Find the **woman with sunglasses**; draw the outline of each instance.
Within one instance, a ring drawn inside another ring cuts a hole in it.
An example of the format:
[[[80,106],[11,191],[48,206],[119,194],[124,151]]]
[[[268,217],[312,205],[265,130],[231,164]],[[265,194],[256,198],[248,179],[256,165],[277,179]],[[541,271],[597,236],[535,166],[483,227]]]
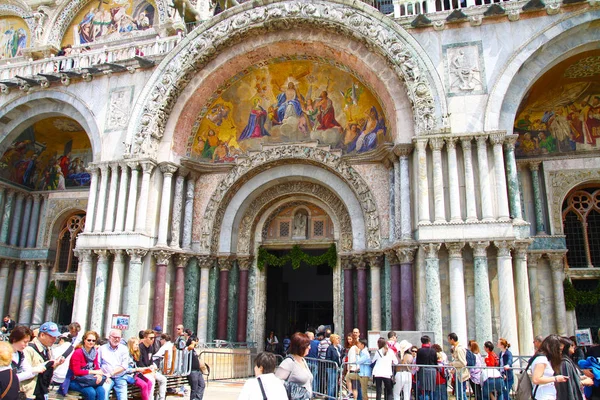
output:
[[[106,379],[98,363],[98,355],[96,347],[95,347],[99,337],[97,333],[93,331],[88,331],[83,336],[82,342],[78,344],[71,357],[70,364],[70,371],[73,375],[68,389],[70,390],[82,393],[85,400],[100,400],[105,399],[105,391],[102,385]]]

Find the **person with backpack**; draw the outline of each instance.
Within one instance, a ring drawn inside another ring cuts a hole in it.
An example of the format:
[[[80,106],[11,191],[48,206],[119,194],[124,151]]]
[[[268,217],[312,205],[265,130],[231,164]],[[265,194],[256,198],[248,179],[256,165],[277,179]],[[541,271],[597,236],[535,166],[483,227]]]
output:
[[[466,368],[468,364],[467,357],[467,351],[458,341],[458,337],[456,333],[450,333],[448,336],[448,340],[452,348],[453,361],[452,361],[451,365],[456,368],[456,400],[466,400],[466,383],[470,377],[470,373],[468,368]],[[474,364],[474,358],[470,361]]]
[[[509,399],[509,395],[514,383],[514,373],[512,369],[513,359],[512,353],[509,349],[510,345],[507,340],[503,338],[498,338],[498,346],[500,349],[499,361],[500,361],[501,372],[504,380],[503,396],[505,399]]]
[[[553,334],[547,337],[544,340],[537,355],[531,364],[531,382],[534,383],[532,397],[538,400],[553,400],[557,398],[557,394],[555,384],[568,381],[568,377],[563,375],[559,375],[562,359],[561,354],[560,336]]]

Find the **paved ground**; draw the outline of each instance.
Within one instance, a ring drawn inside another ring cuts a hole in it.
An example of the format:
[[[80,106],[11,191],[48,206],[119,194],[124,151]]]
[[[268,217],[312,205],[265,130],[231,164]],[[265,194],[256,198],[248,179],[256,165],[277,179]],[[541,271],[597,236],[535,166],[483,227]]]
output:
[[[238,396],[242,389],[244,382],[236,383],[209,382],[204,394],[204,400],[237,400]],[[178,399],[189,400],[189,386],[186,386],[187,391],[185,397],[167,396],[167,400],[173,400]]]

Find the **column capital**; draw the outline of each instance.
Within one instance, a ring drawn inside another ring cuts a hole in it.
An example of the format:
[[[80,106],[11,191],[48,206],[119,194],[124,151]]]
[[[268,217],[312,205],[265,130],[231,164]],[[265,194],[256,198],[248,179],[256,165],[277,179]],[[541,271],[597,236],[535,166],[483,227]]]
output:
[[[464,247],[466,243],[464,242],[448,242],[450,243],[445,243],[445,245],[449,253],[449,257],[452,258],[462,258],[462,250]]]
[[[355,267],[357,269],[366,269],[366,266],[365,255],[360,253],[358,254],[354,254],[352,257],[352,263]]]
[[[99,250],[94,250],[94,253],[98,255],[98,261],[101,262],[106,262],[108,259],[110,252],[109,250],[105,249],[101,249]]]
[[[440,151],[443,147],[445,142],[443,138],[439,137],[434,137],[436,138],[431,138],[429,141],[429,145],[432,151]]]
[[[129,162],[124,162],[124,166],[125,165],[131,169],[132,171],[137,170],[135,171],[139,170],[140,166],[140,163],[137,161],[127,161]]]
[[[233,265],[233,262],[235,258],[230,256],[220,256],[222,257],[217,257],[217,261],[218,267],[220,271],[230,271]]]
[[[408,144],[399,144],[395,146],[393,150],[394,154],[400,158],[406,157],[407,158],[412,152],[414,147],[412,145]]]
[[[415,140],[417,150],[419,151],[423,151],[425,150],[428,143],[428,139],[426,138],[420,138]]]
[[[35,270],[37,266],[37,262],[34,260],[27,260],[25,261],[24,261],[26,268],[28,271],[31,270]]]
[[[114,255],[115,261],[119,259],[123,260],[125,254],[125,250],[121,249],[114,249],[109,251]]]
[[[21,261],[16,261],[15,264],[15,268],[16,270],[23,269],[25,266],[25,262]]]
[[[511,152],[509,151],[514,151],[516,142],[518,138],[519,135],[515,134],[505,135],[504,148],[505,150]]]
[[[473,253],[474,257],[487,257],[487,248],[489,247],[490,243],[489,241],[478,241],[474,242],[470,242],[469,244],[472,249],[473,249]]]
[[[527,251],[530,245],[533,241],[531,240],[527,240],[523,241],[517,241],[514,243],[515,257],[520,259],[527,260]]]
[[[509,241],[494,241],[494,244],[498,251],[497,256],[500,257],[511,257],[510,252],[512,245],[513,244]]]
[[[342,269],[347,270],[351,270],[354,268],[352,256],[348,255],[344,255],[346,256],[341,256],[341,263]]]
[[[447,150],[448,149],[455,150],[457,141],[458,141],[458,137],[448,137],[444,138]]]
[[[548,253],[546,254],[550,262],[551,269],[554,271],[563,271],[564,269],[564,257],[565,253],[560,252],[562,253]]]
[[[177,170],[178,169],[176,165],[169,163],[163,163],[159,165],[160,172],[161,171],[165,177],[168,176],[172,176]]]
[[[93,176],[97,176],[99,171],[99,169],[98,165],[94,164],[89,164],[85,169]]]
[[[528,163],[528,168],[529,166],[530,171],[538,171],[541,163],[541,161],[533,161]]]
[[[188,262],[191,257],[191,255],[187,254],[177,254],[175,257],[175,264],[176,268],[184,268],[187,266]]]
[[[40,271],[49,270],[52,264],[50,261],[45,260],[43,261],[38,262],[39,268],[40,266]]]
[[[417,247],[415,246],[412,246],[408,247],[399,247],[395,249],[396,255],[396,256],[401,264],[412,263],[414,259],[415,251],[416,253]]]
[[[130,257],[130,262],[139,263],[141,263],[141,259],[146,255],[148,251],[145,249],[127,249],[126,251],[127,253]]]
[[[528,267],[533,268],[537,267],[539,261],[542,256],[540,253],[535,252],[528,252],[527,257],[527,261]]]
[[[472,149],[471,148],[473,137],[471,136],[460,137],[461,145],[461,146],[464,151],[468,150]]]
[[[120,167],[120,163],[118,162],[114,163],[109,164],[109,168],[110,168],[112,173],[116,173],[117,172],[119,167]]]
[[[437,259],[438,257],[438,252],[442,244],[438,243],[427,243],[429,244],[425,244],[421,245],[421,249],[426,253],[426,259]]]
[[[246,257],[239,257],[237,258],[239,270],[249,270],[252,264],[253,258],[250,256]]]
[[[141,166],[144,174],[151,174],[155,167],[156,167],[156,163],[154,161],[148,160],[143,160],[145,161],[140,161],[139,163]]]
[[[390,264],[391,265],[400,263],[397,255],[396,254],[396,250],[394,249],[386,249],[384,252],[385,256],[388,260]]]
[[[376,268],[376,269],[380,269],[384,261],[382,255],[384,255],[380,252],[373,252],[375,253],[371,253],[367,254],[368,261],[371,269]]]
[[[106,175],[108,171],[109,167],[109,164],[103,163],[99,165],[98,166],[99,170],[102,175]]]
[[[25,197],[25,193],[21,192],[22,191],[17,191],[16,194],[17,199],[20,199],[18,198],[23,199]]]
[[[171,257],[174,253],[175,252],[164,250],[153,250],[152,254],[156,259],[156,264],[159,265],[167,265]]]
[[[13,260],[7,259],[2,259],[0,263],[0,268],[5,269],[10,267],[10,266],[13,262]]]
[[[486,135],[482,135],[480,136],[476,136],[475,139],[477,143],[478,148],[486,148],[487,146],[487,142],[488,136]]]
[[[196,257],[198,261],[200,269],[208,269],[214,266],[214,257],[207,255],[201,255]]]
[[[91,262],[93,257],[93,253],[91,249],[77,249],[77,248],[73,250],[73,251],[76,257],[81,261],[81,260],[89,262]]]
[[[505,137],[506,136],[505,132],[494,132],[496,133],[492,133],[489,135],[490,141],[493,145],[501,145],[504,143]]]
[[[179,166],[177,171],[178,173],[178,178],[181,177],[182,179],[187,177],[190,172],[191,172],[190,169],[182,166]]]

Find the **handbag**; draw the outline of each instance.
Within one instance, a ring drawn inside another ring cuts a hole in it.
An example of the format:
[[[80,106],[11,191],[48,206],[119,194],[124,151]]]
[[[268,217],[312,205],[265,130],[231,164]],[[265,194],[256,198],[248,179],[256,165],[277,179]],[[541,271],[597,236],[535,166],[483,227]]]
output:
[[[298,384],[299,383],[288,381],[291,375],[293,370],[296,366],[293,357],[289,356],[285,358],[289,358],[292,360],[293,364],[292,370],[284,382],[284,386],[287,394],[288,400],[306,400],[310,399],[310,395],[307,389],[303,386]]]
[[[535,400],[535,396],[539,385],[536,385],[535,389],[534,389],[530,378],[527,372],[533,362],[537,356],[537,354],[531,357],[525,369],[521,375],[518,381],[518,385],[515,397],[515,399],[520,400]]]
[[[101,383],[96,383],[96,375],[85,375],[81,376],[75,376],[70,380],[77,383],[83,388],[88,387],[96,387],[100,386],[104,384],[106,380],[106,376],[102,374],[102,378],[100,382]]]
[[[0,395],[0,399],[4,399],[9,390],[11,389],[13,380],[13,373],[15,373],[11,370],[9,374],[9,382],[3,393]],[[265,400],[266,400],[266,396],[265,395]],[[261,384],[261,388],[262,390],[262,386]],[[264,395],[264,392],[263,393]]]

